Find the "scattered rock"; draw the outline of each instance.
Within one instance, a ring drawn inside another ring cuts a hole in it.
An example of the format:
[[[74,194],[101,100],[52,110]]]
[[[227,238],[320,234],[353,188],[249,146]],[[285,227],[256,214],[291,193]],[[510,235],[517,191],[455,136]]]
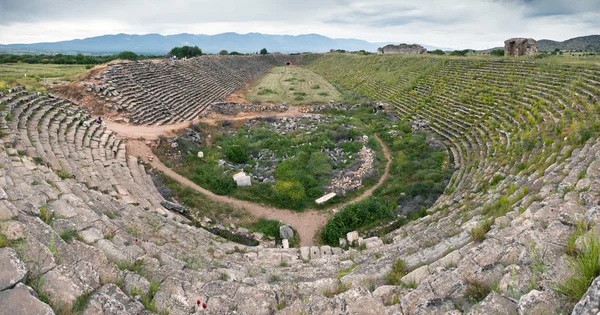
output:
[[[189,212],[189,208],[188,210],[187,207],[165,200],[163,200],[162,202],[161,200],[161,205],[167,209],[173,211],[183,214],[187,214]]]
[[[26,266],[20,259],[14,249],[10,248],[0,248],[0,291],[2,291],[12,287],[16,284],[20,282],[24,282],[25,278],[27,274],[27,270]]]
[[[284,225],[280,226],[280,235],[281,239],[293,239],[294,235],[293,229],[288,225]]]

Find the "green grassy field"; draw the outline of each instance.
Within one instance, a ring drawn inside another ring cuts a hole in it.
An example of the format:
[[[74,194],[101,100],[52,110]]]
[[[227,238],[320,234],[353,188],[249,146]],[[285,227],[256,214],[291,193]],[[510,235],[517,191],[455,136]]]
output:
[[[86,65],[68,65],[46,64],[34,64],[18,63],[16,64],[0,64],[0,89],[4,89],[10,87],[18,85],[22,85],[32,90],[45,90],[45,86],[40,83],[41,80],[64,81],[70,81],[73,76],[79,73],[86,71]]]
[[[273,68],[270,72],[258,80],[247,94],[247,99],[251,101],[259,101],[265,103],[279,103],[286,102],[292,105],[298,105],[322,103],[326,103],[330,100],[341,101],[343,98],[339,91],[326,80],[324,78],[305,68],[296,66],[283,66]]]

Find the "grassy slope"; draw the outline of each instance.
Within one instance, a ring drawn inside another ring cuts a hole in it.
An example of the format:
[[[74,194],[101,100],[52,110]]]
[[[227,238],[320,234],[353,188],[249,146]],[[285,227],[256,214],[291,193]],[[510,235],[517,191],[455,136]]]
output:
[[[46,64],[33,64],[20,63],[16,64],[0,64],[0,90],[11,86],[22,85],[31,90],[45,90],[45,87],[38,81],[43,80],[69,81],[74,75],[86,71],[85,65],[68,65]]]
[[[273,68],[270,72],[258,80],[247,94],[247,98],[251,101],[259,101],[265,103],[279,103],[286,102],[289,104],[298,105],[318,103],[326,103],[330,100],[334,100],[338,101],[342,99],[341,94],[328,82],[324,78],[305,68],[296,66],[283,66]]]

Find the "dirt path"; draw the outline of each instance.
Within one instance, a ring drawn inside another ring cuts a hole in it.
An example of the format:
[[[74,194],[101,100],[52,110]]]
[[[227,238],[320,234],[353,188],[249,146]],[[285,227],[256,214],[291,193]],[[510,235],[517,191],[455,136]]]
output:
[[[155,126],[123,124],[105,120],[107,128],[123,136],[130,138],[143,138],[147,140],[155,140],[162,136],[166,136],[175,131],[189,127],[193,124],[201,122],[213,125],[223,121],[237,121],[255,118],[282,117],[287,117],[307,115],[310,114],[301,112],[301,108],[296,106],[290,106],[286,112],[250,113],[242,113],[238,116],[212,115],[207,118],[197,119],[190,121],[175,124]]]
[[[166,135],[172,132],[189,126],[190,122],[179,124],[153,127],[147,126],[132,126],[107,122],[109,129],[119,134],[130,138],[127,142],[127,151],[129,155],[137,156],[157,170],[161,171],[178,182],[203,194],[216,201],[226,203],[237,208],[243,209],[258,217],[279,220],[292,225],[299,232],[302,246],[309,246],[314,244],[313,239],[317,233],[325,226],[331,212],[326,210],[319,211],[311,209],[300,212],[295,212],[288,210],[264,206],[259,204],[226,196],[217,195],[175,172],[163,164],[153,153],[150,147],[141,138],[148,140],[156,139],[161,135]],[[378,136],[375,136],[382,149],[387,161],[384,172],[377,184],[365,191],[359,196],[343,204],[335,205],[335,208],[341,209],[346,205],[360,201],[372,195],[374,191],[388,178],[391,161],[391,155],[387,147]],[[214,123],[225,120],[240,120],[258,117],[286,117],[301,114],[298,110],[293,112],[275,113],[271,115],[257,114],[223,119],[217,118],[203,119],[202,122]]]

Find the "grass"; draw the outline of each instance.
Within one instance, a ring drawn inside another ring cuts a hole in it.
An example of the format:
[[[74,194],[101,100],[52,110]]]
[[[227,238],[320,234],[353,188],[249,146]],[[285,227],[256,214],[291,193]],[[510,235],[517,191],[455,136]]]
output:
[[[328,288],[323,291],[323,295],[328,298],[332,298],[337,295],[347,291],[350,289],[350,285],[346,283],[339,282],[335,288]]]
[[[408,270],[405,263],[402,259],[398,259],[392,266],[392,270],[390,272],[387,277],[387,283],[391,285],[401,285],[402,283],[401,278],[405,276],[408,272]]]
[[[150,285],[149,289],[147,293],[141,297],[141,303],[144,305],[145,309],[155,313],[157,313],[157,310],[154,299],[155,294],[159,291],[161,286],[160,282],[152,280],[151,282],[150,280]]]
[[[578,222],[576,226],[574,231],[570,234],[566,244],[565,250],[567,254],[574,257],[577,256],[576,241],[576,240],[588,230],[589,230],[589,226],[585,220],[580,220],[582,221]]]
[[[283,66],[281,67],[275,67],[268,73],[258,80],[250,90],[246,97],[251,101],[277,104],[285,102],[291,105],[300,105],[309,104],[326,103],[331,99],[338,101],[342,101],[342,96],[336,88],[322,77],[304,67],[294,66]]]
[[[40,210],[40,219],[49,225],[54,217],[53,213],[49,211],[48,210],[46,205],[42,205],[39,210]]]
[[[354,263],[353,265],[347,268],[342,269],[338,272],[337,277],[339,279],[340,279],[347,275],[351,273],[356,269],[357,265],[357,264]]]
[[[66,242],[68,243],[72,242],[72,240],[76,238],[78,233],[77,230],[67,230],[60,233],[60,237]]]
[[[115,263],[118,269],[123,270],[128,270],[132,272],[139,273],[140,273],[144,265],[144,259],[137,259],[132,263],[131,263],[124,261],[120,261]]]
[[[596,277],[600,276],[600,263],[599,259],[600,255],[600,238],[596,236],[592,237],[588,237],[584,240],[582,250],[577,252],[576,256],[571,261],[573,275],[563,283],[557,286],[557,290],[571,299],[575,301],[580,300]]]
[[[15,64],[0,64],[0,88],[21,85],[33,91],[46,91],[46,86],[40,83],[41,80],[62,81],[71,81],[75,75],[86,71],[85,65],[69,65],[47,64],[35,64],[17,63]]]
[[[64,170],[60,170],[57,174],[60,178],[64,180],[65,179],[72,178],[72,175],[68,172]]]
[[[468,278],[464,280],[466,281],[467,287],[465,293],[466,298],[473,303],[477,303],[483,300],[491,291],[491,287],[478,280]]]
[[[86,309],[89,303],[92,292],[87,292],[77,297],[72,306],[72,312],[76,314],[80,314],[84,312]]]
[[[492,222],[490,219],[486,219],[483,221],[479,222],[476,226],[471,229],[470,233],[473,241],[480,242],[484,240],[488,231],[491,229]]]

